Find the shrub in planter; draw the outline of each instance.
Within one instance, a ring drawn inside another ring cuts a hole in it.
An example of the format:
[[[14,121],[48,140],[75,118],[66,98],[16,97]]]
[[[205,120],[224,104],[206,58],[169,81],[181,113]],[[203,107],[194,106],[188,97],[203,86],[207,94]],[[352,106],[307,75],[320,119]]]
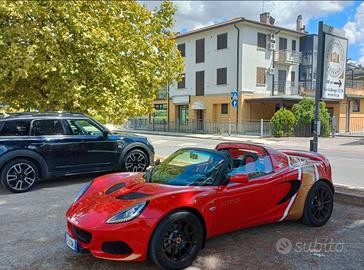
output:
[[[284,108],[281,108],[274,114],[271,120],[273,124],[273,135],[278,137],[289,136],[293,134],[293,128],[296,123],[296,118],[292,112],[291,111]]]

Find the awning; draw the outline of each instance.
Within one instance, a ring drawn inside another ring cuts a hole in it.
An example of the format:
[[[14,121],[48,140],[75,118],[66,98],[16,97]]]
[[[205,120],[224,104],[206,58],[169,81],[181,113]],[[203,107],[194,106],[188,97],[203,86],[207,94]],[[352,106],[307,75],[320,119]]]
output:
[[[199,101],[197,101],[193,103],[191,108],[194,110],[205,110],[206,108],[204,103]]]

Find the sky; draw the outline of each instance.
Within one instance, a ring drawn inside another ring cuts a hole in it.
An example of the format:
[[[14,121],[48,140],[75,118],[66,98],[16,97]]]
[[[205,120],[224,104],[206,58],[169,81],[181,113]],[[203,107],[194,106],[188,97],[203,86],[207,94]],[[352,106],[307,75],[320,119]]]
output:
[[[364,65],[364,1],[173,1],[177,7],[177,11],[175,15],[175,31],[184,32],[226,20],[238,17],[244,17],[248,19],[259,20],[259,15],[262,11],[269,12],[276,20],[276,25],[293,29],[295,29],[296,17],[301,14],[308,33],[317,33],[318,22],[322,20],[326,24],[339,28],[344,29],[349,42],[349,46],[348,57],[353,61]],[[141,1],[150,9],[159,5],[158,1]]]

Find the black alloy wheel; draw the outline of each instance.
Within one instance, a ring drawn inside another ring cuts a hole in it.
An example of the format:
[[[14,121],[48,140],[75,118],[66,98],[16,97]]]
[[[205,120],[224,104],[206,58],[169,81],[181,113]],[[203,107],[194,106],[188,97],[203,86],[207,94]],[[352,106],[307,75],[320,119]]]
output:
[[[333,193],[330,186],[326,182],[320,181],[312,187],[307,197],[305,205],[304,213],[302,218],[305,223],[312,226],[320,226],[324,225],[328,221],[331,216],[333,208]]]
[[[152,261],[159,266],[168,269],[182,269],[191,265],[201,249],[203,240],[203,229],[200,221],[194,214],[188,211],[181,210],[172,213],[162,220],[162,221],[157,227],[151,239],[149,250],[149,255]]]
[[[149,162],[148,157],[144,151],[138,149],[134,149],[136,150],[133,150],[128,153],[127,154],[124,159],[124,167],[125,171],[130,172],[142,172],[146,170],[149,165]]]

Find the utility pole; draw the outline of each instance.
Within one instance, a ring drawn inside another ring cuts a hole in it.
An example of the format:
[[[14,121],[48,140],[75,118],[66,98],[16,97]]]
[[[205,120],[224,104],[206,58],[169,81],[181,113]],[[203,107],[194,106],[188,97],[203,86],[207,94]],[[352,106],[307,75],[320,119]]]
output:
[[[319,119],[319,106],[322,93],[323,85],[323,79],[324,57],[324,51],[325,37],[323,31],[323,22],[321,21],[319,23],[318,38],[318,42],[317,65],[317,78],[316,82],[315,101],[314,121],[313,126],[313,138],[310,142],[310,151],[318,152],[318,146],[319,126],[320,128]]]

